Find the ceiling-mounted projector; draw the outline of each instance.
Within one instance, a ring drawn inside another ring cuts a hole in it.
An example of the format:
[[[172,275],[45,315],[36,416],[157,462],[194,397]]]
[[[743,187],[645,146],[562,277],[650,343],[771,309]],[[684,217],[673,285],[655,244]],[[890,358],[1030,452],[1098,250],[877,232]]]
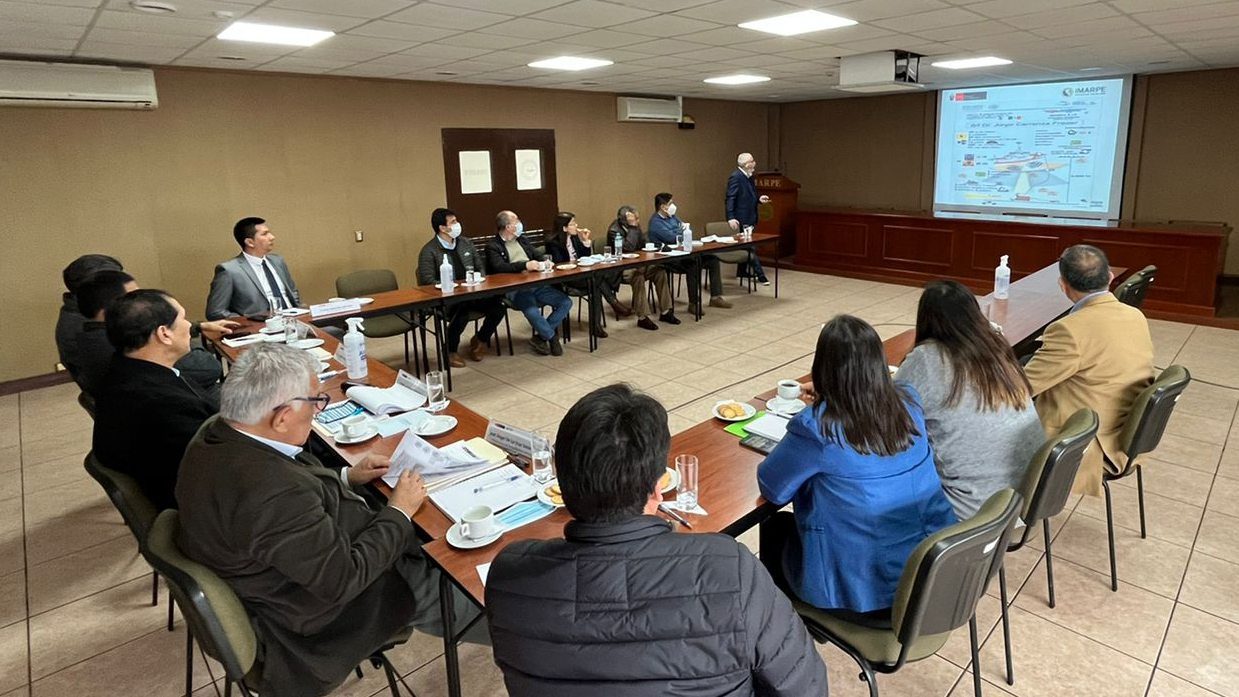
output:
[[[877,93],[920,90],[924,87],[918,82],[919,62],[922,55],[900,50],[892,50],[841,57],[840,61],[840,79],[837,90],[861,93]]]

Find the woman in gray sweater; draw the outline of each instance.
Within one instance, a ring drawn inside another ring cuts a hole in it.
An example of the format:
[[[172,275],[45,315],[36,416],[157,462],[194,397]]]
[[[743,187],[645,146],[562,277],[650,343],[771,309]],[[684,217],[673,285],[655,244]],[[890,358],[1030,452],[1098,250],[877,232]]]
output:
[[[1029,383],[1008,342],[981,313],[976,298],[969,289],[955,281],[936,281],[927,285],[920,299],[916,327],[916,346],[898,370],[897,380],[910,384],[921,396],[928,433],[935,455],[935,463],[946,495],[960,519],[970,518],[990,495],[1005,487],[1019,487],[1031,457],[1046,439],[1032,402]]]

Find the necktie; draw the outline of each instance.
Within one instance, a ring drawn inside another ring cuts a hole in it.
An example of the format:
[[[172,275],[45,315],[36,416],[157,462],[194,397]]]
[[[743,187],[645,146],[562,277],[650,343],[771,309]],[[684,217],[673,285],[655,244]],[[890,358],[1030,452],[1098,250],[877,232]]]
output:
[[[276,300],[278,307],[273,309],[287,309],[288,305],[286,303],[276,278],[264,257],[262,261],[262,265],[271,294]]]

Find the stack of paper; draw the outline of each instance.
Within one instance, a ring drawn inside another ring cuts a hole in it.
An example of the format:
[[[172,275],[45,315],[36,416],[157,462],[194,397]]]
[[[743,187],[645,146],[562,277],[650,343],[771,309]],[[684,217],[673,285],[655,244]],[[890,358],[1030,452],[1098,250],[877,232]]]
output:
[[[429,499],[446,515],[457,523],[464,512],[473,507],[483,505],[490,507],[494,511],[501,511],[519,502],[536,496],[537,485],[532,478],[510,463],[493,470],[430,493]]]
[[[777,416],[773,414],[767,413],[746,424],[744,428],[748,433],[758,435],[772,440],[778,442],[784,437],[789,422],[788,419]]]
[[[506,462],[506,455],[494,460],[489,452],[479,453],[472,442],[456,441],[439,450],[411,431],[407,431],[390,458],[390,468],[382,480],[390,486],[395,486],[402,471],[409,470],[418,473],[425,481],[429,491],[451,486],[462,480],[494,468]]]
[[[413,410],[426,402],[426,397],[400,384],[386,388],[379,388],[367,385],[360,385],[349,388],[346,392],[348,398],[358,403],[375,415],[398,413]]]

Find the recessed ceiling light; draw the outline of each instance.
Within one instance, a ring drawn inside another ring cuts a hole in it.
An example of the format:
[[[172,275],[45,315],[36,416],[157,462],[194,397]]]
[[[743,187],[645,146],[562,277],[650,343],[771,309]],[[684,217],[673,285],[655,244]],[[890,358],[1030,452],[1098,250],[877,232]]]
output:
[[[607,60],[565,56],[528,63],[529,67],[544,69],[575,71],[583,70],[612,65],[613,61]]]
[[[1102,67],[1086,67],[1078,69],[1081,72],[1092,72],[1104,70]]]
[[[739,24],[738,27],[784,36],[790,36],[846,26],[856,25],[857,21],[815,10],[802,11]]]
[[[162,2],[157,2],[153,0],[132,0],[129,4],[132,9],[153,14],[172,14],[177,12],[177,8],[173,5]]]
[[[1013,62],[1009,60],[992,56],[932,62],[932,66],[949,69],[963,69],[1007,65]]]
[[[452,71],[448,71],[444,70],[442,71],[435,71],[435,75],[448,76],[455,76],[459,73]]]
[[[756,83],[769,81],[771,78],[767,76],[741,74],[733,75],[714,77],[704,79],[703,82],[712,84],[737,85]]]
[[[235,22],[217,35],[218,39],[297,46],[312,46],[334,35],[331,31],[290,27],[242,22]]]

